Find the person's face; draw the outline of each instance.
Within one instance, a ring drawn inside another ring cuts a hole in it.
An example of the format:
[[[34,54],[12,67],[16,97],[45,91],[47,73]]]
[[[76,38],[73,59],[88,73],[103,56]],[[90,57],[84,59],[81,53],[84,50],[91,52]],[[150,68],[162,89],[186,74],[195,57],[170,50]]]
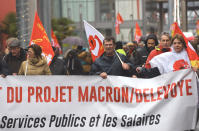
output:
[[[170,40],[168,36],[164,35],[163,34],[160,41],[160,45],[161,44],[163,48],[169,48],[170,46]]]
[[[184,46],[182,42],[178,39],[175,39],[173,42],[173,47],[175,51],[175,52],[179,53],[183,50]]]
[[[11,52],[12,56],[19,56],[20,54],[20,47],[9,47],[9,52]]]
[[[129,48],[127,45],[124,45],[123,48],[125,52],[128,52]]]
[[[114,53],[115,45],[114,45],[112,40],[110,41],[106,41],[105,39],[104,44],[104,49],[107,55],[113,55]]]
[[[151,39],[148,39],[147,43],[147,47],[150,48],[151,47],[155,47],[155,40]]]
[[[131,50],[135,50],[137,46],[135,45],[137,44],[132,44],[134,45],[130,45],[129,48]]]
[[[34,58],[35,56],[35,54],[32,48],[29,48],[27,53],[29,58]]]

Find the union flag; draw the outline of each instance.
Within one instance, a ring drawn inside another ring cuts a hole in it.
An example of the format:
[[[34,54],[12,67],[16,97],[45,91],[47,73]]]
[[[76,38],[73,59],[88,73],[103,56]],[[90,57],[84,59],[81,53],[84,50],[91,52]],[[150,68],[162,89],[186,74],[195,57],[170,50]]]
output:
[[[136,21],[135,31],[134,40],[138,42],[139,42],[142,35],[141,29],[140,28],[137,22]]]
[[[118,13],[117,16],[115,23],[115,30],[116,34],[120,34],[120,29],[119,25],[123,23],[124,22],[122,16],[121,17],[120,13]]]
[[[177,23],[178,22],[174,22],[172,25],[172,37],[176,35],[177,34],[181,34],[183,36],[186,43],[187,48],[186,49],[189,59],[190,59],[190,64],[191,62],[192,67],[196,67],[199,68],[199,58],[196,52],[189,41],[188,40],[180,29]]]
[[[41,21],[40,20],[40,19],[37,12],[36,11],[35,15],[32,31],[31,39],[29,45],[35,44],[39,45],[42,49],[42,54],[45,58],[46,57],[48,65],[50,65],[51,62],[54,56],[54,52],[52,48],[51,44],[44,28]]]
[[[104,53],[104,49],[103,44],[104,36],[91,25],[85,21],[84,20],[84,25],[87,38],[88,39],[89,47],[91,54],[93,62]]]

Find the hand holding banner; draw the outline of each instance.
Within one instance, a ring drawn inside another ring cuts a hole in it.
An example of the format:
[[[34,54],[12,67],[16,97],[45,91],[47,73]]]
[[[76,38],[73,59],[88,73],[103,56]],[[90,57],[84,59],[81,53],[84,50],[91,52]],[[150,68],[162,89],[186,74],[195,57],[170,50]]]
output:
[[[190,70],[182,70],[177,72],[173,72],[150,79],[134,79],[126,77],[116,76],[110,76],[106,79],[102,79],[98,76],[23,76],[19,77],[9,76],[5,79],[0,79],[1,86],[0,93],[0,129],[7,131],[79,131],[108,131],[112,130],[117,131],[179,131],[194,129],[196,122],[197,108],[198,98],[197,94],[196,77],[195,73],[189,69]]]

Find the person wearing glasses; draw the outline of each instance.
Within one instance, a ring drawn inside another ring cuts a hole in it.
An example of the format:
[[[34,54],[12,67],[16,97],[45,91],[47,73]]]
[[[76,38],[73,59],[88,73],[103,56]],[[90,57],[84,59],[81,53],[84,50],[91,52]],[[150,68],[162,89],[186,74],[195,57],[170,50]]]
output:
[[[2,62],[2,66],[4,67],[8,67],[8,75],[17,75],[18,72],[20,67],[21,63],[26,60],[26,53],[24,49],[20,47],[20,41],[16,38],[12,38],[14,37],[10,38],[6,41],[8,47],[9,53],[3,57]]]
[[[46,60],[47,59],[43,56],[42,55],[42,50],[40,46],[36,44],[35,44],[28,46],[27,56],[27,60],[22,63],[18,73],[18,75],[26,75],[24,76],[29,75],[51,75],[51,72]]]

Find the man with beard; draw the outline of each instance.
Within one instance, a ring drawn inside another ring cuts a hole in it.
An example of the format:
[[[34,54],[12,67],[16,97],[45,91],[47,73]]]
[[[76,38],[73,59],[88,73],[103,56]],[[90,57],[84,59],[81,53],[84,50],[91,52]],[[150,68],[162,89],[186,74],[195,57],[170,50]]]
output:
[[[137,52],[141,55],[141,61],[146,62],[148,56],[153,49],[155,49],[155,46],[159,45],[158,44],[158,40],[155,34],[149,34],[146,39],[145,42],[145,47],[141,48],[137,48]]]
[[[153,51],[152,50],[148,57],[146,62],[145,67],[137,67],[136,70],[139,74],[138,73],[138,77],[146,78],[150,78],[160,75],[160,73],[157,67],[153,68],[151,68],[150,61],[156,56],[165,52],[167,52],[171,50],[170,47],[171,42],[169,34],[165,32],[164,31],[161,35],[160,39],[160,43],[158,47],[157,45]]]
[[[152,50],[156,48],[154,47],[158,45],[158,40],[156,35],[155,34],[151,34],[147,36],[146,40],[145,45],[148,55],[149,55]]]

